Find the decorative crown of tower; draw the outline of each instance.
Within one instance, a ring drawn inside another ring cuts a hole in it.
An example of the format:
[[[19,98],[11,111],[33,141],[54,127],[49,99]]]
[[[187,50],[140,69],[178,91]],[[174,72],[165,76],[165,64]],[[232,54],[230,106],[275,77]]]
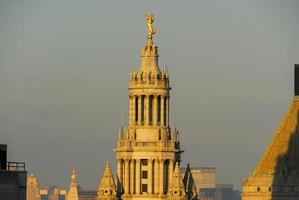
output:
[[[153,14],[147,14],[145,15],[146,19],[146,23],[148,28],[147,41],[142,47],[141,50],[141,62],[139,70],[136,72],[132,72],[131,74],[130,81],[130,85],[145,84],[165,85],[167,88],[169,84],[168,78],[169,80],[168,72],[166,68],[165,67],[161,73],[161,71],[158,65],[158,47],[154,44],[153,40],[153,36],[157,31],[153,28],[153,24],[155,20],[155,18]]]

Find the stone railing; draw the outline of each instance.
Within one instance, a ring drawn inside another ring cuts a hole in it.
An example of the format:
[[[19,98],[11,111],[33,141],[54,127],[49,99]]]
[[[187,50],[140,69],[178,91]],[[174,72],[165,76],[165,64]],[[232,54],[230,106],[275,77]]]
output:
[[[118,148],[125,148],[142,147],[154,147],[164,149],[179,149],[180,147],[180,146],[179,142],[170,141],[166,142],[159,141],[155,142],[151,142],[135,141],[119,141],[118,144]]]

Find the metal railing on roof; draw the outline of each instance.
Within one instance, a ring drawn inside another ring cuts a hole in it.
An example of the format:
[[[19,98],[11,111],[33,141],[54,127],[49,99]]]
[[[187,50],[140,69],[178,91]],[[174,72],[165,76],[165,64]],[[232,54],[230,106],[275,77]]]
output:
[[[26,171],[25,168],[25,163],[23,162],[7,162],[6,165],[6,171]],[[1,165],[1,161],[0,163]]]

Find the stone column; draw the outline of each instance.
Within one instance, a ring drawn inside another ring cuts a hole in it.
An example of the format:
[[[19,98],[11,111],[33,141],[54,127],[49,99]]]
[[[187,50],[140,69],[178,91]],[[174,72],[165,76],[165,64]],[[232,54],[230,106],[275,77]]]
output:
[[[154,193],[157,194],[159,193],[159,164],[158,159],[155,159],[154,162]]]
[[[134,173],[135,175],[134,171],[135,173],[134,166],[134,159],[133,159],[131,160],[130,161],[130,194],[134,194],[134,181],[135,183],[134,178]]]
[[[126,159],[125,162],[125,175],[124,180],[125,184],[124,191],[125,189],[125,194],[129,194],[129,166],[130,168],[129,163],[129,159]]]
[[[163,96],[161,96],[161,113],[160,111],[161,115],[161,119],[160,117],[161,121],[161,125],[164,126],[165,125],[164,122],[164,103],[165,97]]]
[[[166,99],[166,124],[165,124],[168,128],[169,124],[169,96],[167,96]]]
[[[160,159],[159,162],[159,192],[161,195],[164,194],[164,159]]]
[[[123,185],[122,174],[122,161],[123,160],[119,159],[117,161],[117,181],[118,181],[117,185],[119,186],[118,187],[122,185]],[[118,183],[122,183],[120,184],[119,185]]]
[[[150,97],[147,95],[146,95],[144,100],[145,104],[145,110],[144,108],[145,118],[144,116],[145,121],[145,125],[149,125],[149,109],[150,111],[149,107],[149,103]]]
[[[148,171],[148,193],[151,194],[153,193],[153,187],[152,189],[153,185],[153,173],[152,175],[153,169],[153,159],[149,159],[148,162],[149,162]]]
[[[140,163],[140,159],[136,159],[136,194],[140,194],[141,182],[140,176],[141,172],[140,167],[141,169]]]
[[[141,106],[142,95],[139,95],[138,98],[138,123],[140,126],[141,122],[141,108],[142,104]]]
[[[173,163],[174,165],[173,160],[169,160],[169,169],[168,170],[169,172],[168,187],[171,182],[173,174],[174,167]]]
[[[153,96],[153,100],[152,104],[153,108],[152,110],[153,118],[153,125],[157,125],[157,105],[158,101],[157,100],[157,96],[155,96],[157,95]]]

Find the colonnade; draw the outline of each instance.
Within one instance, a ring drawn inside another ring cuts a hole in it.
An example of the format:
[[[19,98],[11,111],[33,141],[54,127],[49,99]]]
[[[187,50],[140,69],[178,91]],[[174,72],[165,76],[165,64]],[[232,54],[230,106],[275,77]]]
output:
[[[168,185],[172,176],[174,168],[174,161],[167,159],[119,159],[117,162],[117,172],[118,178],[122,185],[123,193],[129,195],[150,194],[154,195],[155,194],[166,194],[167,192]]]
[[[159,95],[130,95],[129,102],[129,119],[130,125],[134,125],[132,124],[139,125],[157,125],[168,126],[169,124],[169,96]]]

